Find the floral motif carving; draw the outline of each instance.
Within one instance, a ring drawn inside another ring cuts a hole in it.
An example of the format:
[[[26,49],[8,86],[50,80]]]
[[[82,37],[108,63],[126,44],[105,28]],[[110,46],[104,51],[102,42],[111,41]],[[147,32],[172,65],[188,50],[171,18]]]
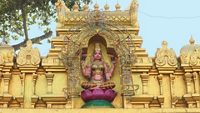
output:
[[[155,60],[156,66],[177,66],[177,62],[176,55],[173,49],[168,49],[167,47],[167,43],[168,42],[164,41],[162,43],[162,48],[158,49],[156,54],[156,58]]]
[[[26,47],[22,47],[21,46],[20,51],[17,57],[17,64],[22,65],[38,65],[40,62],[40,54],[38,49],[36,48],[32,48],[32,44],[31,40],[29,40],[27,41],[27,45]]]

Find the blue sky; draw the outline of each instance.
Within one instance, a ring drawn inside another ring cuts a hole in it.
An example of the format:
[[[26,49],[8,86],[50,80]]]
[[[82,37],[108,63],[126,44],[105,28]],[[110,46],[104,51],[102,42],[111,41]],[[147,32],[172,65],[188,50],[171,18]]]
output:
[[[169,48],[173,48],[178,56],[179,56],[179,52],[181,48],[182,47],[187,44],[188,44],[191,34],[198,44],[199,42],[200,44],[200,9],[199,4],[200,6],[200,0],[138,0],[139,4],[138,15],[138,19],[140,27],[140,31],[139,35],[143,37],[143,45],[142,47],[146,49],[150,56],[155,56],[156,49],[161,47],[162,40],[166,40],[168,43]],[[106,2],[110,5],[110,9],[113,10],[115,9],[115,5],[117,2],[121,5],[121,9],[123,10],[128,9],[131,2],[131,0],[93,0],[93,4],[90,5],[91,9],[96,2],[100,5],[100,9],[104,9],[103,8]],[[43,56],[47,55],[48,51],[50,48],[50,44],[48,44],[46,40],[44,40],[42,45],[36,45],[34,46],[39,48],[42,55]],[[44,33],[36,26],[32,26],[30,31],[29,32],[29,36],[32,37],[39,36]],[[52,30],[55,31],[56,27],[55,22],[52,22],[51,26]],[[54,36],[55,36],[55,32],[54,32]]]
[[[147,49],[148,52],[152,57],[155,53],[157,48],[160,47],[162,40],[166,40],[168,42],[169,48],[174,48],[174,49],[178,56],[180,52],[181,47],[182,47],[186,44],[188,44],[188,39],[189,41],[191,34],[198,44],[199,42],[200,44],[200,10],[199,3],[200,5],[200,0],[140,0],[139,15],[140,31],[140,35],[143,37],[144,41],[143,47]],[[150,17],[141,12],[145,12],[151,15],[167,17],[175,17],[170,19],[159,17]],[[182,18],[177,18],[177,17],[181,17]]]

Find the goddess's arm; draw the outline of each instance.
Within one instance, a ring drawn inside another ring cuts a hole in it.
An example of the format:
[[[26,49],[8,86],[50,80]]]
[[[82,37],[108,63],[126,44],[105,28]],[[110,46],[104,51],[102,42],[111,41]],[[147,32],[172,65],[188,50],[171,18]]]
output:
[[[92,77],[91,76],[91,64],[86,65],[85,67],[83,67],[82,71],[84,76],[88,78]]]
[[[113,73],[114,69],[114,65],[110,65],[112,66],[110,67],[106,64],[104,64],[105,71],[106,79],[106,80],[110,80],[111,77]]]

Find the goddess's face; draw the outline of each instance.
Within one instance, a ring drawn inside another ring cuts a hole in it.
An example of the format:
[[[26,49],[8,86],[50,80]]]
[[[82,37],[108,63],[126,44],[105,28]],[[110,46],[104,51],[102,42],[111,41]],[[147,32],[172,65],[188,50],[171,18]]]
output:
[[[94,55],[94,59],[97,60],[101,60],[102,56],[101,51],[95,51]]]

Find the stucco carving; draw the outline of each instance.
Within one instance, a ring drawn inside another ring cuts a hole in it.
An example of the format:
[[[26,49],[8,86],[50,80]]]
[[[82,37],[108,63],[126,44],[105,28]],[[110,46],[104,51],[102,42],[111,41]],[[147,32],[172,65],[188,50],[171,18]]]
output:
[[[200,65],[199,61],[200,59],[200,45],[195,44],[195,40],[191,37],[189,43],[190,41],[190,44],[183,47],[180,52],[181,64],[187,64],[185,65],[195,66]]]
[[[7,45],[4,45],[0,46],[0,65],[7,63],[12,63],[13,61],[14,53],[14,49],[11,47]]]
[[[28,42],[27,40],[27,46],[25,47],[21,47],[19,53],[17,57],[17,64],[20,65],[38,65],[40,62],[40,54],[38,49],[36,48],[32,48],[32,43],[30,39]]]
[[[177,62],[176,55],[173,49],[168,49],[167,47],[167,43],[168,42],[164,41],[162,43],[162,48],[159,48],[156,53],[156,57],[155,62],[157,67],[166,66],[177,66]]]
[[[191,53],[190,61],[190,65],[193,66],[198,65],[200,63],[198,62],[200,59],[200,48],[196,49],[195,49],[193,53],[192,55]]]

